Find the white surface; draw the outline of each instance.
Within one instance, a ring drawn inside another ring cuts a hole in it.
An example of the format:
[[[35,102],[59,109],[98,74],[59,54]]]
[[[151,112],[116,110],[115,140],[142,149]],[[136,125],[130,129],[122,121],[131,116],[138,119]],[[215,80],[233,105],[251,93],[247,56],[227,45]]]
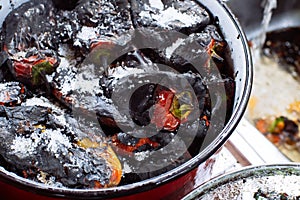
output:
[[[300,85],[298,80],[290,73],[281,66],[280,66],[276,60],[264,57],[260,59],[254,59],[256,60],[254,64],[255,68],[255,77],[253,81],[253,85],[252,92],[249,105],[246,112],[246,118],[251,121],[262,118],[270,116],[274,117],[281,116],[285,116],[292,119],[298,119],[298,113],[292,113],[288,111],[289,106],[294,103],[300,101]]]
[[[252,165],[279,163],[286,163],[291,161],[283,155],[273,144],[269,141],[251,124],[245,119],[242,119],[235,131],[229,139],[234,145],[248,160]]]

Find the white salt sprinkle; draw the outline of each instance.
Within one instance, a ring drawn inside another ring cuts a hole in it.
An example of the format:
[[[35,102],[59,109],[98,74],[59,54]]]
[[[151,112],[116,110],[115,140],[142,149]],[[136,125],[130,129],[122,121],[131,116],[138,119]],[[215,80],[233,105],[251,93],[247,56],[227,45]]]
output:
[[[166,48],[166,56],[167,58],[171,58],[172,53],[184,42],[184,39],[182,38],[178,38],[171,46]]]
[[[12,152],[12,154],[20,158],[25,158],[29,155],[31,155],[35,152],[36,148],[37,147],[40,140],[40,138],[36,138],[36,139],[33,143],[32,138],[26,138],[22,136],[16,136],[11,146]]]
[[[95,28],[91,27],[83,26],[80,32],[77,34],[77,38],[78,38],[85,41],[89,39],[92,39],[97,38],[97,30]]]
[[[163,10],[164,9],[164,5],[161,0],[150,0],[149,2],[151,7],[159,9],[159,10]]]
[[[160,14],[152,14],[152,18],[156,20],[162,27],[168,27],[175,21],[180,22],[185,26],[191,26],[197,22],[201,20],[199,16],[192,16],[185,13],[183,13],[177,10],[173,7],[170,7],[160,12],[158,13]]]
[[[198,199],[204,200],[219,199],[235,199],[239,200],[246,199],[254,199],[253,197],[254,193],[260,189],[265,192],[287,193],[290,196],[296,196],[300,195],[300,187],[299,189],[300,176],[292,175],[276,175],[272,176],[266,176],[254,178],[248,178],[243,180],[239,180],[227,183],[227,184],[219,186],[219,187],[207,193]]]
[[[72,146],[72,145],[66,135],[62,134],[62,131],[60,130],[47,130],[43,133],[49,141],[47,146],[47,150],[55,154],[58,152],[58,149],[64,148],[71,148]]]

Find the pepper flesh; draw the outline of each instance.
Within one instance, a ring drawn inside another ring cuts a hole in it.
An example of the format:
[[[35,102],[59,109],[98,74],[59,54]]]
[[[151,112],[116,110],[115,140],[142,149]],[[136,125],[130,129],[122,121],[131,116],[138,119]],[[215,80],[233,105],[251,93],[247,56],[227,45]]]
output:
[[[102,148],[106,150],[100,155],[99,156],[105,159],[111,169],[112,173],[111,174],[110,180],[108,184],[103,186],[98,182],[94,182],[95,186],[93,187],[97,188],[110,187],[118,185],[120,183],[122,176],[122,166],[117,156],[113,150],[110,146],[106,144],[93,141],[89,138],[85,138],[81,140],[76,143],[81,147],[85,149],[92,148]]]
[[[178,128],[181,123],[184,123],[192,111],[192,105],[184,104],[181,105],[179,101],[180,98],[185,95],[189,97],[190,99],[192,98],[189,92],[183,92],[177,95],[173,91],[169,91],[165,90],[166,91],[161,91],[158,96],[158,99],[154,109],[153,116],[151,122],[155,124],[157,128],[166,130],[170,131],[174,131]]]
[[[55,64],[56,66],[58,62],[55,58],[50,57],[40,58],[37,56],[31,56],[28,58],[24,58],[20,60],[17,60],[13,61],[13,66],[16,78],[17,79],[22,81],[23,80],[30,81],[30,82],[33,86],[40,85],[42,82],[42,76],[46,74],[50,74],[54,72],[55,68]]]

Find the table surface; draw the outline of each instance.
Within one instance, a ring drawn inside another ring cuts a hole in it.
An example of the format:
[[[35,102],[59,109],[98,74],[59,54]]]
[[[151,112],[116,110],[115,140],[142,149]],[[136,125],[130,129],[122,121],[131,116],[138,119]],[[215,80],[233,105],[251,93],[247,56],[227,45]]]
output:
[[[243,118],[239,124],[236,129],[219,153],[213,166],[211,178],[221,175],[240,168],[246,166],[254,165],[273,164],[287,163],[291,162],[288,158],[283,155],[272,143],[268,140],[249,122]]]

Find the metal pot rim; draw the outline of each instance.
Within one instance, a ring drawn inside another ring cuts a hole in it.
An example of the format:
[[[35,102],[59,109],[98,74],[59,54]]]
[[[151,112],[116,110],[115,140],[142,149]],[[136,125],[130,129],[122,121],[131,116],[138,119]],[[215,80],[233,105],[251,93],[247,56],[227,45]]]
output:
[[[242,180],[247,178],[256,177],[262,177],[272,175],[280,175],[284,174],[287,175],[287,174],[300,176],[300,164],[298,163],[282,163],[280,164],[274,164],[254,165],[240,168],[224,174],[216,177],[204,183],[197,188],[189,194],[184,197],[183,200],[189,200],[193,199],[197,197],[200,197],[208,192],[213,190],[219,187],[220,186],[225,185],[230,182],[233,182],[237,180]]]

